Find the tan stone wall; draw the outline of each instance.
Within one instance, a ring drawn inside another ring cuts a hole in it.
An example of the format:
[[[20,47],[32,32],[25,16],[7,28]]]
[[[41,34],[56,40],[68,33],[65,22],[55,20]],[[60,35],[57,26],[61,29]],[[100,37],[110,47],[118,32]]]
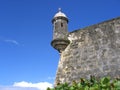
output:
[[[69,37],[68,37],[71,42],[67,48],[61,54],[59,63],[58,67],[58,71],[57,71],[55,84],[59,82],[61,83],[66,82],[70,83],[71,81],[75,80],[79,81],[80,77],[89,78],[90,75],[95,75],[98,77],[100,77],[108,75],[112,77],[116,77],[116,76],[120,75],[120,18],[116,18],[102,23],[87,27],[83,29],[74,31],[74,32],[69,33]]]

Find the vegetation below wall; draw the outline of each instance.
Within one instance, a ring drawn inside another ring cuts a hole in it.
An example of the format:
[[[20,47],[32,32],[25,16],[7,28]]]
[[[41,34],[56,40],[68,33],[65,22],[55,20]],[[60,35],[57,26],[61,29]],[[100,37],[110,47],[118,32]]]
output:
[[[98,79],[93,76],[91,76],[89,80],[88,80],[81,78],[79,83],[77,83],[74,81],[73,80],[72,85],[70,85],[67,83],[59,84],[54,88],[49,88],[46,90],[120,90],[120,78],[117,78],[113,80],[110,79],[110,77],[104,77],[100,79]]]

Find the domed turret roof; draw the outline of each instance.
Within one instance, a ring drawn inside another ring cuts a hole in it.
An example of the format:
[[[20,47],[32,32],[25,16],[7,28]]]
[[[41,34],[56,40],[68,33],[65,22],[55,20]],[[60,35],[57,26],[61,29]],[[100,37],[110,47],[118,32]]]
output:
[[[57,9],[59,10],[58,13],[56,13],[52,20],[52,22],[53,24],[55,20],[60,19],[66,20],[68,24],[68,19],[66,15],[62,12],[61,13],[61,8]]]
[[[63,17],[67,18],[67,17],[63,12],[62,14],[61,9],[60,7],[58,13],[55,14],[54,18],[59,17]]]

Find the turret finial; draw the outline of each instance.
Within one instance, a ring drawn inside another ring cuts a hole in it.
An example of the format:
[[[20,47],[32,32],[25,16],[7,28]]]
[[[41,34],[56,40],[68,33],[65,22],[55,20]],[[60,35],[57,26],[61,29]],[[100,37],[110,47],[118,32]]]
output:
[[[61,8],[58,8],[58,11],[61,12]]]

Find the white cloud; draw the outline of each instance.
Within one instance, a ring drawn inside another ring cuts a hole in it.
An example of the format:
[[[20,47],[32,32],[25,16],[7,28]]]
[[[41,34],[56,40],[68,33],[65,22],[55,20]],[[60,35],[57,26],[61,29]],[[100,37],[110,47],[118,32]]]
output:
[[[49,88],[50,86],[50,88],[54,86],[50,83],[46,82],[32,83],[23,81],[21,82],[15,82],[13,86],[22,87],[27,87],[36,88],[40,90],[46,90],[48,86]]]
[[[0,90],[46,90],[48,86],[49,87],[51,88],[54,86],[50,83],[46,82],[32,83],[23,81],[21,82],[16,82],[11,86],[0,86]]]
[[[48,80],[54,80],[56,78],[54,77],[48,77]]]
[[[1,88],[0,86],[0,90],[40,90],[36,88],[23,87],[19,87],[7,86],[2,86]]]
[[[19,44],[16,40],[8,39],[4,41],[12,44],[19,45]]]

